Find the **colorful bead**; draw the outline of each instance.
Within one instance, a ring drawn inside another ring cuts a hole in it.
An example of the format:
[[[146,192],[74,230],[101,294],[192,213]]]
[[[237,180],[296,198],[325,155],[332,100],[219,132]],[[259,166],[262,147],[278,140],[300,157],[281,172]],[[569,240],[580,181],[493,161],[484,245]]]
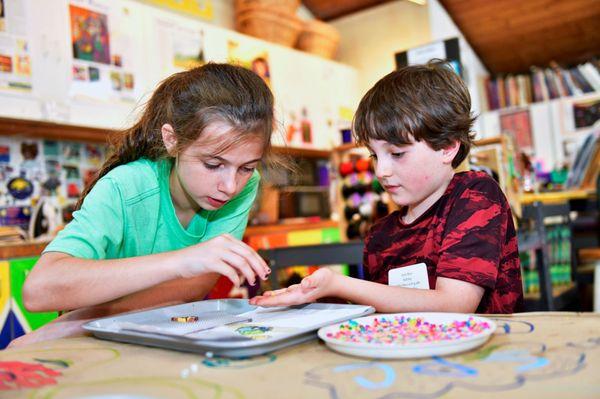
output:
[[[353,320],[340,324],[336,333],[328,333],[327,337],[345,342],[360,343],[389,344],[397,345],[419,343],[428,343],[450,341],[474,336],[482,333],[491,328],[488,322],[478,322],[472,316],[466,321],[454,321],[450,323],[443,323],[437,324],[429,322],[420,317],[415,318],[394,316],[393,318],[379,317],[374,318],[371,323],[363,324]]]

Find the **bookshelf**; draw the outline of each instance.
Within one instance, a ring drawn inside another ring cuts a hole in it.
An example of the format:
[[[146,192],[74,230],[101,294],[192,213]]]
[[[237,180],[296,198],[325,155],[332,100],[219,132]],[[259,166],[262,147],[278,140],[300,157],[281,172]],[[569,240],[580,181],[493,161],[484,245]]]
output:
[[[517,106],[525,106],[535,103],[568,97],[577,97],[600,92],[600,61],[594,60],[568,68],[563,68],[552,62],[548,68],[531,67],[529,74],[513,74],[499,75],[495,77],[484,77],[483,84],[484,98],[487,110],[503,109]]]
[[[588,106],[600,106],[600,91],[582,95],[557,98],[541,102],[536,102],[526,105],[512,106],[480,113],[481,131],[486,133],[480,137],[483,139],[508,133],[515,137],[515,148],[520,152],[524,152],[543,162],[543,167],[548,170],[570,163],[581,142],[592,130],[591,126],[578,127],[576,122],[575,109],[581,105]],[[521,131],[516,132],[506,125],[505,121],[517,116],[524,114],[524,123],[521,123]],[[517,139],[515,135],[521,135]]]

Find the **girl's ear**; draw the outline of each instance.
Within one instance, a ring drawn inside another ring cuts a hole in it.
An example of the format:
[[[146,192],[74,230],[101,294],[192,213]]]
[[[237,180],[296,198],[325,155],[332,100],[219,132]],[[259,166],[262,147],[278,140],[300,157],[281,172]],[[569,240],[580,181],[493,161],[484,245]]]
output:
[[[169,124],[164,124],[161,128],[162,139],[168,154],[171,156],[175,156],[177,147],[177,138],[174,131],[173,127]]]
[[[459,141],[455,141],[447,147],[442,149],[442,155],[444,163],[448,163],[451,164],[460,149],[461,144]]]

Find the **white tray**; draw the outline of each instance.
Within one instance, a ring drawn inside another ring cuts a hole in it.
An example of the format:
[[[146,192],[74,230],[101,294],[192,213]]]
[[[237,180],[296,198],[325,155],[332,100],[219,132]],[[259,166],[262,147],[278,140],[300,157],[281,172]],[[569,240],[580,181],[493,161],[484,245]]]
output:
[[[317,335],[334,351],[354,356],[370,358],[393,359],[418,358],[446,355],[462,352],[481,346],[489,339],[496,329],[495,322],[487,318],[468,314],[446,313],[398,313],[396,314],[381,314],[358,318],[353,320],[362,324],[371,324],[374,318],[389,318],[405,316],[414,318],[420,317],[429,322],[438,324],[442,323],[447,324],[456,321],[466,321],[470,316],[477,322],[487,322],[491,327],[478,334],[468,337],[460,338],[450,341],[443,341],[424,343],[396,344],[370,343],[357,343],[344,341],[327,336],[327,334],[337,332],[342,323],[320,328]]]

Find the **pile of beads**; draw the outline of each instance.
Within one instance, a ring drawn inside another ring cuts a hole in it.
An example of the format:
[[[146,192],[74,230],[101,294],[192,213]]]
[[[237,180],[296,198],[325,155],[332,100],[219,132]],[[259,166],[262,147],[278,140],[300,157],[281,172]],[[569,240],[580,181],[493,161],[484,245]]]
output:
[[[427,321],[420,317],[415,317],[395,316],[390,318],[382,317],[373,319],[372,324],[362,324],[354,320],[341,324],[336,332],[327,334],[327,337],[344,342],[355,343],[365,343],[398,345],[422,343],[445,342],[475,336],[491,328],[488,322],[480,322],[471,317],[467,320],[436,324]]]

